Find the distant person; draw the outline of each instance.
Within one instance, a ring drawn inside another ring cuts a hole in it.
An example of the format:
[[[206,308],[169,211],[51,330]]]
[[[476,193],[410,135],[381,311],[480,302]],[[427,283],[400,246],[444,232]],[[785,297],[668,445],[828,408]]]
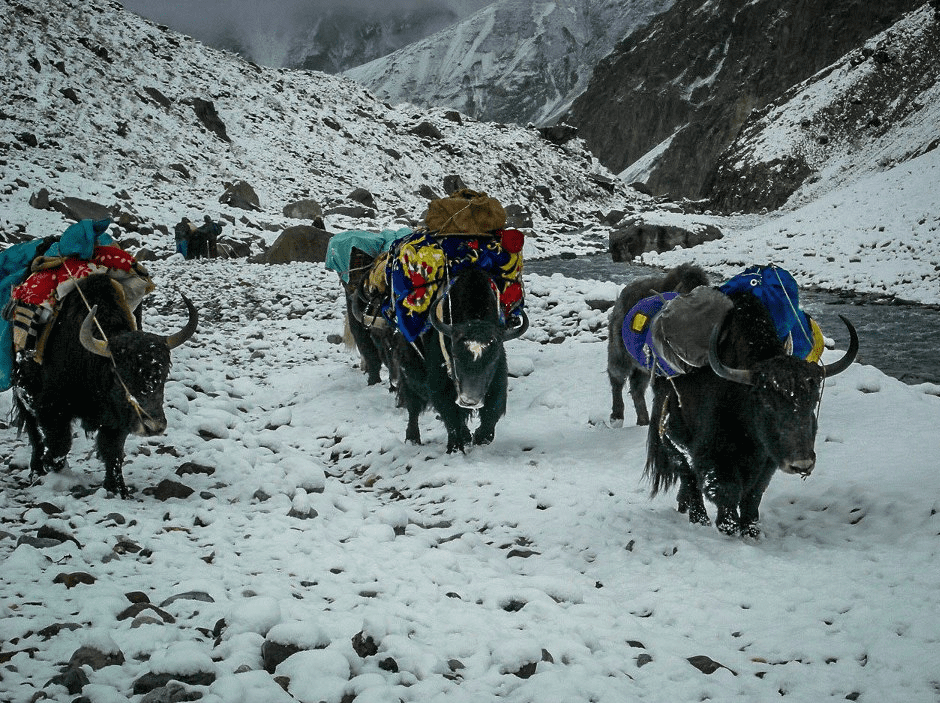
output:
[[[187,259],[190,258],[189,253],[189,242],[195,228],[187,217],[183,217],[179,223],[174,228],[174,235],[176,246],[176,251],[181,254]]]
[[[207,249],[207,254],[209,258],[216,258],[218,255],[217,243],[218,245],[218,237],[222,231],[222,222],[213,221],[209,215],[204,215],[204,224],[198,229],[204,233]]]

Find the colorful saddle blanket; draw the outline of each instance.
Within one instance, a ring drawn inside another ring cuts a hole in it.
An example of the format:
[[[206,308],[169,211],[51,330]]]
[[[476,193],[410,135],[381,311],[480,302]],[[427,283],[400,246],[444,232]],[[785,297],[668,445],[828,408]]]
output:
[[[522,247],[524,239],[522,233],[517,230],[499,230],[494,235],[442,234],[425,231],[418,231],[397,241],[390,253],[385,272],[389,298],[383,309],[384,317],[398,328],[408,342],[413,342],[425,331],[430,328],[429,309],[438,292],[468,267],[479,267],[491,275],[497,287],[503,315],[507,319],[520,315],[524,305],[524,292],[521,275],[523,267]]]
[[[658,375],[672,377],[708,364],[708,344],[712,328],[719,323],[731,308],[730,294],[745,291],[754,294],[768,309],[779,337],[791,355],[815,363],[820,359],[825,344],[821,329],[799,306],[798,291],[795,281],[785,269],[771,265],[752,267],[733,277],[717,288],[699,287],[682,296],[674,292],[661,293],[641,300],[625,316],[621,336],[626,349],[642,367]]]

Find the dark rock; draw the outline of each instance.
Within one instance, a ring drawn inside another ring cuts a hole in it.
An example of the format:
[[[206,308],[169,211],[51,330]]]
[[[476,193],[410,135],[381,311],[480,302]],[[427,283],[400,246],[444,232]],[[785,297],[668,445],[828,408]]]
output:
[[[155,487],[148,487],[143,490],[143,494],[152,496],[158,500],[163,501],[175,498],[180,499],[185,499],[192,495],[195,490],[179,482],[168,479],[164,479]]]
[[[219,199],[220,203],[229,205],[240,209],[249,210],[260,210],[260,201],[255,191],[245,180],[240,180],[233,184],[225,183],[225,190]]]
[[[273,674],[279,664],[295,654],[304,650],[296,644],[288,643],[280,643],[265,639],[261,648],[261,655],[264,668],[269,674]]]
[[[737,674],[723,665],[704,655],[697,655],[687,659],[692,665],[704,674],[709,675],[721,668],[728,669],[735,677]]]
[[[51,679],[45,686],[56,685],[65,687],[70,695],[78,695],[89,682],[88,677],[81,668],[69,668]]]
[[[73,88],[69,87],[59,89],[59,91],[64,97],[70,101],[75,104],[79,104],[81,101],[80,101],[76,92]]]
[[[441,131],[434,125],[427,121],[423,121],[419,124],[410,130],[410,133],[420,137],[429,138],[439,140],[443,138]]]
[[[216,470],[214,467],[204,465],[189,461],[182,463],[176,470],[175,473],[180,476],[191,474],[197,474],[210,476],[214,474]]]
[[[50,204],[53,209],[60,212],[68,218],[78,221],[85,219],[98,220],[113,218],[114,214],[111,209],[98,203],[84,199],[66,196],[60,200],[52,201]]]
[[[169,98],[166,97],[161,91],[154,87],[145,86],[143,89],[151,98],[161,106],[168,109],[172,104]]]
[[[444,193],[451,194],[459,190],[467,189],[467,186],[459,175],[453,174],[444,177],[443,182]]]
[[[213,102],[198,98],[192,98],[187,102],[190,102],[197,117],[206,129],[217,136],[221,140],[227,142],[231,141],[227,135],[226,127],[217,112]]]
[[[117,620],[121,621],[127,619],[135,618],[142,613],[146,611],[151,611],[157,615],[164,623],[171,624],[175,623],[175,618],[165,611],[149,603],[135,603],[117,615]]]
[[[68,663],[68,668],[79,668],[85,665],[96,671],[108,666],[124,664],[125,660],[124,654],[119,650],[116,652],[103,652],[93,647],[87,646],[83,646],[73,653]]]
[[[29,147],[37,147],[39,142],[35,134],[27,132],[23,132],[16,135],[17,140],[23,144]]]
[[[696,246],[705,242],[722,238],[722,233],[712,224],[701,224],[698,229],[692,230],[676,225],[667,225],[647,223],[637,217],[625,227],[611,232],[609,236],[609,251],[614,261],[628,261],[645,252],[657,251],[655,252],[669,251],[677,247],[686,248]]]
[[[46,188],[42,188],[32,195],[29,200],[29,205],[35,209],[44,210],[48,209],[50,205],[49,191]]]
[[[378,210],[373,194],[364,188],[355,188],[347,197],[348,199],[361,204],[373,210]]]
[[[39,630],[37,633],[44,641],[52,638],[58,635],[62,630],[71,631],[81,629],[81,625],[77,623],[56,623]]]
[[[399,667],[396,660],[391,657],[386,657],[380,661],[378,665],[380,669],[393,673],[399,673]]]
[[[352,637],[352,646],[354,650],[360,657],[364,658],[375,655],[378,651],[378,645],[372,637],[361,631]]]
[[[179,600],[185,600],[212,603],[216,601],[207,593],[200,591],[190,591],[174,595],[166,599],[160,603],[160,607],[164,608],[173,603]]]
[[[67,533],[47,525],[44,525],[37,529],[37,537],[40,539],[53,539],[59,542],[70,541],[77,545],[80,549],[82,546],[75,537]]]
[[[141,695],[149,693],[159,688],[167,686],[169,682],[175,680],[193,686],[210,686],[215,680],[215,674],[208,672],[200,672],[200,673],[184,675],[180,674],[162,673],[158,674],[150,673],[145,674],[134,681],[132,690],[134,695]]]
[[[578,136],[578,130],[575,126],[565,123],[560,123],[556,125],[538,128],[538,131],[542,138],[549,142],[560,146],[564,144]]]
[[[296,219],[303,219],[314,220],[323,216],[322,208],[317,201],[310,199],[302,199],[284,206],[282,213],[285,217]]]
[[[177,681],[170,681],[166,685],[154,689],[141,698],[140,703],[180,703],[201,700],[204,694],[200,691],[196,690],[191,690]]]
[[[69,589],[70,589],[80,584],[87,584],[89,585],[95,583],[95,578],[90,574],[83,572],[75,572],[71,573],[59,573],[53,580],[54,583],[63,583]]]
[[[297,261],[320,262],[325,261],[328,244],[332,235],[328,232],[318,228],[305,225],[296,225],[285,229],[266,252],[263,256],[263,262],[270,264],[281,264]]]
[[[375,211],[365,206],[358,205],[354,206],[344,205],[340,205],[329,209],[325,214],[328,215],[339,215],[357,219],[373,219],[375,216]]]

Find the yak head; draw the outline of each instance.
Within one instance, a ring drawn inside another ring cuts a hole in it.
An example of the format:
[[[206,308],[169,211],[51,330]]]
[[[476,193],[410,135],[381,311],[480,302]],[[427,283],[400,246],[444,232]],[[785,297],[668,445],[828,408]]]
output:
[[[114,394],[123,398],[115,398],[114,407],[123,409],[119,424],[134,434],[148,436],[160,434],[165,431],[167,424],[163,408],[164,390],[170,367],[170,350],[181,345],[192,336],[198,324],[198,314],[192,303],[183,295],[188,311],[189,320],[182,329],[168,337],[135,330],[121,332],[104,341],[96,338],[93,331],[97,306],[92,309],[84,319],[79,336],[82,346],[90,352],[110,360],[114,371]]]
[[[851,341],[846,354],[837,361],[823,366],[783,354],[756,362],[746,368],[734,368],[726,365],[719,359],[719,334],[722,326],[718,324],[712,332],[709,351],[709,365],[716,375],[736,385],[731,399],[741,423],[753,441],[759,444],[771,461],[782,471],[806,477],[813,471],[816,457],[814,447],[817,425],[817,412],[821,398],[824,379],[842,372],[854,361],[858,351],[858,337],[855,329],[847,319],[840,316],[849,331]]]
[[[490,276],[481,270],[471,269],[457,277],[445,295],[440,298],[432,308],[430,318],[432,326],[440,333],[442,349],[457,394],[456,401],[459,406],[469,409],[478,409],[484,406],[487,393],[498,369],[506,364],[503,342],[521,336],[528,327],[528,319],[523,310],[519,324],[508,329],[499,315],[499,294]],[[444,321],[445,315],[450,321]]]

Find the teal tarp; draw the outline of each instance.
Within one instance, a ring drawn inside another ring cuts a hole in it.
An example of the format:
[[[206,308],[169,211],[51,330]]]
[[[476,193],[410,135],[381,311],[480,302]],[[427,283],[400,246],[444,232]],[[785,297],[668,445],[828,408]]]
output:
[[[351,251],[354,246],[374,258],[383,252],[388,251],[393,242],[411,234],[413,230],[406,227],[396,230],[387,229],[379,233],[355,230],[340,232],[332,236],[328,245],[325,263],[326,268],[338,272],[345,282],[349,281],[349,274]]]

